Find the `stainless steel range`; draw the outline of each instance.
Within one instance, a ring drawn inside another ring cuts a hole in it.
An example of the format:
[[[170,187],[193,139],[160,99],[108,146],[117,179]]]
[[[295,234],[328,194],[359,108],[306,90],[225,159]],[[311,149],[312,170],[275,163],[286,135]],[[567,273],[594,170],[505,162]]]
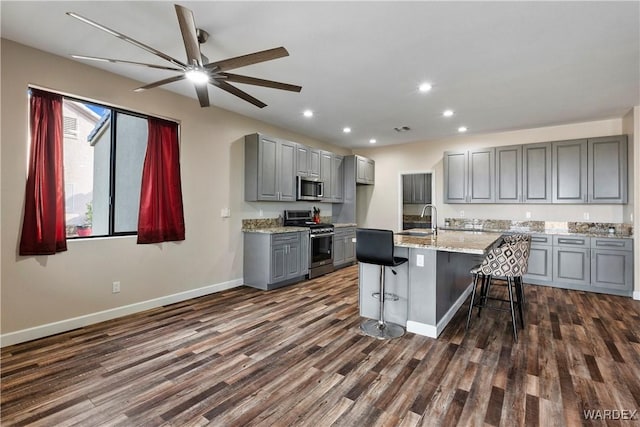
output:
[[[284,210],[284,226],[290,226],[305,227],[309,228],[309,279],[314,278],[333,271],[333,244],[334,228],[333,224],[321,223],[314,223],[311,210]]]

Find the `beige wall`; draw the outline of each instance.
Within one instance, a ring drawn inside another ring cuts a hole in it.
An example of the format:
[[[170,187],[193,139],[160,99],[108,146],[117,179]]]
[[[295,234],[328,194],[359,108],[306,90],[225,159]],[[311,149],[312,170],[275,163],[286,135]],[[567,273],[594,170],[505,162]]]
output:
[[[344,154],[349,152],[218,108],[200,108],[196,100],[180,96],[164,90],[153,90],[140,94],[131,91],[141,84],[70,60],[30,48],[2,39],[1,100],[1,183],[1,334],[8,333],[212,285],[236,280],[242,277],[242,247],[241,218],[258,216],[262,208],[264,217],[275,217],[290,205],[279,203],[245,203],[243,199],[243,135],[255,132],[261,132]],[[186,231],[186,241],[153,245],[137,245],[135,237],[96,239],[69,242],[68,251],[54,256],[18,257],[17,252],[23,209],[28,145],[27,84],[34,85],[150,114],[181,120],[181,165]],[[121,282],[121,294],[111,294],[111,283],[117,280]],[[220,218],[221,208],[231,208],[232,218]],[[324,204],[322,213],[330,215],[331,204]]]

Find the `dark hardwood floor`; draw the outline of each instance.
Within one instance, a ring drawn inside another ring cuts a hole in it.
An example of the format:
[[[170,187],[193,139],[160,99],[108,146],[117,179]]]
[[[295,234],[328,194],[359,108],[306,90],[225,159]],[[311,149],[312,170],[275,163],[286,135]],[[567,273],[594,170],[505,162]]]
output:
[[[640,300],[527,285],[527,325],[514,345],[508,313],[484,311],[465,334],[466,303],[438,340],[409,334],[397,340],[379,341],[359,333],[357,270],[354,266],[311,281],[269,292],[242,287],[86,327],[63,334],[5,348],[1,356],[1,425],[84,426],[236,426],[253,425],[276,426],[307,425],[372,426],[376,425],[509,426],[640,425],[640,384]],[[635,420],[608,420],[607,418],[635,416]],[[585,419],[585,410],[602,411],[592,413],[593,419]]]

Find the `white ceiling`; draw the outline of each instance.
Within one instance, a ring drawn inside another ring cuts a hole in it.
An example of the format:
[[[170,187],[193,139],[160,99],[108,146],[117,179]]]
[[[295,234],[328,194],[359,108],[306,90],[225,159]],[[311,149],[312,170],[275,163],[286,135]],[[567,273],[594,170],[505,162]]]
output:
[[[212,61],[284,45],[291,56],[232,71],[236,73],[301,85],[303,89],[300,94],[246,85],[236,85],[269,105],[261,109],[213,87],[209,91],[214,105],[345,147],[367,146],[371,137],[381,145],[434,139],[456,135],[458,126],[468,126],[468,134],[500,131],[620,117],[640,102],[640,1],[627,2],[217,2],[180,2],[194,12],[196,25],[212,35],[201,51]],[[1,1],[1,37],[62,56],[73,53],[166,65],[160,58],[65,15],[66,11],[74,11],[184,61],[186,57],[172,2],[69,1],[21,2]],[[130,65],[84,62],[139,81],[145,84],[171,76],[173,72]],[[198,100],[189,82],[178,82],[163,87]],[[418,93],[417,86],[425,80],[434,86],[428,94]],[[313,119],[303,118],[302,111],[308,108],[315,112]],[[452,118],[442,118],[442,111],[449,108],[456,112]],[[410,126],[410,132],[397,133],[393,127]],[[354,130],[347,136],[341,130],[348,125]]]

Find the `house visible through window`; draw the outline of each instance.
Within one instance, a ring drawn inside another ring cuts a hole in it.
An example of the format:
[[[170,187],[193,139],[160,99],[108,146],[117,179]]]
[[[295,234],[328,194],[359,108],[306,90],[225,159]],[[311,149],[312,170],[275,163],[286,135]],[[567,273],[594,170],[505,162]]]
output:
[[[129,234],[135,234],[137,229],[142,171],[146,151],[148,130],[146,117],[135,113],[65,97],[63,104],[64,126],[64,167],[67,238],[91,236],[107,236]]]

